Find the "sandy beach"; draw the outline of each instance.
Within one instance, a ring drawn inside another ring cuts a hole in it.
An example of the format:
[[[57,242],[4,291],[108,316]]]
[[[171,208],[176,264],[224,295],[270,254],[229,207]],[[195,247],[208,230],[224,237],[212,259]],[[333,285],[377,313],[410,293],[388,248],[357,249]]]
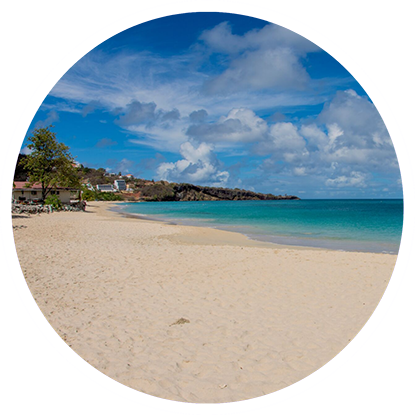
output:
[[[34,216],[16,215],[13,219],[16,248],[26,281],[43,314],[65,342],[92,366],[124,385],[161,398],[187,402],[230,402],[257,397],[279,390],[304,378],[328,362],[350,342],[370,317],[385,291],[396,261],[396,255],[333,251],[282,246],[250,240],[243,235],[208,228],[180,226],[125,217],[109,210],[111,203],[91,201],[86,212],[63,212]]]

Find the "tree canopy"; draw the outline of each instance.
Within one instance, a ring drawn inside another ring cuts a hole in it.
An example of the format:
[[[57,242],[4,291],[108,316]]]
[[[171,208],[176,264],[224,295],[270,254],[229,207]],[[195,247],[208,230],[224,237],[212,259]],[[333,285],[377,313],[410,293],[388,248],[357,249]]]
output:
[[[27,147],[30,151],[29,155],[20,161],[21,164],[25,169],[29,176],[29,185],[36,183],[40,183],[42,187],[42,200],[44,201],[51,190],[59,187],[80,188],[81,184],[74,165],[74,159],[69,151],[69,147],[57,141],[55,133],[51,131],[52,126],[47,127],[35,129],[32,134],[28,139],[29,143]]]

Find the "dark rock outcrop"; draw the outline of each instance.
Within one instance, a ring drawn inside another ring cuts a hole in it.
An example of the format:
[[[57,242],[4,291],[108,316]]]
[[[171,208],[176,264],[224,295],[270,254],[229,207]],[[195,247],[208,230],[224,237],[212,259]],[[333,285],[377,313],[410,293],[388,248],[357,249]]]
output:
[[[171,183],[160,181],[161,182],[148,183],[140,189],[141,196],[141,200],[150,201],[203,201],[226,200],[298,200],[298,197],[289,195],[275,195],[258,193],[246,190],[200,186],[184,183]]]

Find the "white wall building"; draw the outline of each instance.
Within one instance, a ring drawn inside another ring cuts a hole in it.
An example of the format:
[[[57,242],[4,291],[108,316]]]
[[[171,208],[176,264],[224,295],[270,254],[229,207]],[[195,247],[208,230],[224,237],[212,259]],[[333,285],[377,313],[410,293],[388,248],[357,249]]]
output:
[[[114,183],[114,187],[119,191],[123,191],[127,190],[127,188],[125,180],[123,180],[119,179],[121,180],[115,180]]]
[[[12,195],[14,200],[18,202],[26,202],[30,201],[35,202],[40,202],[42,198],[42,188],[41,184],[34,184],[29,186],[28,182],[21,182],[15,181]],[[78,198],[78,193],[77,189],[66,188],[58,187],[50,191],[47,195],[57,195],[62,203],[70,203],[70,201]]]
[[[98,184],[96,187],[98,191],[103,192],[114,192],[114,188],[113,185],[109,184]]]

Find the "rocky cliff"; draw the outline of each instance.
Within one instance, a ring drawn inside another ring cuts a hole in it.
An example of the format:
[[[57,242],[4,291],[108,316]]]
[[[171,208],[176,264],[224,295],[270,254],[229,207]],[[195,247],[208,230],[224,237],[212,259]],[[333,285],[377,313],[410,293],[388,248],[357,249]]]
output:
[[[185,183],[186,184],[170,183],[162,181],[154,183],[148,182],[139,187],[139,195],[141,200],[150,201],[203,201],[226,200],[298,200],[298,196],[284,195],[275,195],[258,193],[246,190],[199,186]]]

